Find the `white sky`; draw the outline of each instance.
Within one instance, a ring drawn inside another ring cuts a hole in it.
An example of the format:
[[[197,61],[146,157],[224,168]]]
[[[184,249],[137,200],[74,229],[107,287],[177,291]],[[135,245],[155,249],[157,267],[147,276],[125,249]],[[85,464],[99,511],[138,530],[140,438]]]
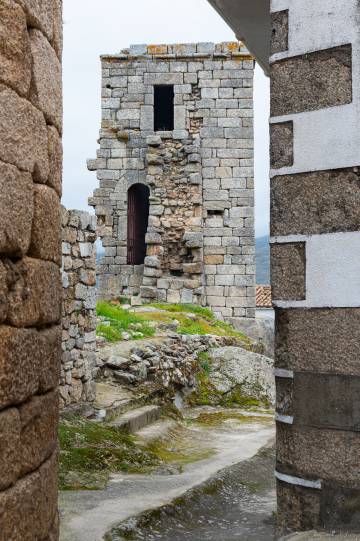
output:
[[[235,40],[233,32],[205,0],[110,0],[64,0],[64,165],[63,204],[68,208],[87,209],[87,199],[97,185],[96,173],[86,171],[86,158],[95,158],[100,124],[100,54],[115,53],[132,44],[141,43],[216,42]],[[258,66],[255,75],[255,174],[256,196],[256,236],[261,236],[268,233],[269,221],[268,141],[269,83]]]

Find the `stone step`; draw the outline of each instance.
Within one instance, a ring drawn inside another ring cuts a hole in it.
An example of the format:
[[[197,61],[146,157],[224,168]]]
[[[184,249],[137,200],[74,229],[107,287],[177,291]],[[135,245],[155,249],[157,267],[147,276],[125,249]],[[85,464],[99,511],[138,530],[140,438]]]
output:
[[[169,439],[179,425],[176,420],[170,419],[161,419],[135,432],[134,434],[137,438],[139,445],[147,445],[155,441],[164,441]]]
[[[153,423],[159,419],[161,415],[162,409],[160,406],[152,405],[148,405],[127,412],[119,416],[113,420],[111,424],[112,426],[126,431],[132,434]]]

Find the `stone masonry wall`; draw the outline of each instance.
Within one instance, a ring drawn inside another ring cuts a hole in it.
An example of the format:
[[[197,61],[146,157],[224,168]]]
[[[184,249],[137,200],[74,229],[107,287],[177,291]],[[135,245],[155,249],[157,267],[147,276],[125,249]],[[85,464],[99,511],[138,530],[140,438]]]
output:
[[[360,41],[358,27],[360,8],[357,0],[337,2],[272,0],[273,38],[271,65],[271,245],[272,289],[276,313],[275,368],[277,391],[277,454],[276,471],[278,494],[278,518],[279,534],[311,529],[360,533],[360,475],[359,464],[360,442],[360,369],[359,360],[360,289],[359,274],[360,230],[359,211],[360,183],[359,179],[360,141],[358,126],[360,119]]]
[[[58,390],[61,351],[60,206],[62,171],[62,97],[61,92],[62,0],[48,0],[44,2],[1,0],[0,7],[0,309],[0,539],[13,541],[58,540],[57,485],[57,448]]]
[[[60,405],[64,406],[82,401],[91,401],[95,399],[96,352],[96,262],[96,218],[85,211],[67,210],[62,207],[62,249],[63,261],[62,274],[63,290],[62,335],[62,363],[60,381]]]
[[[106,251],[98,267],[99,293],[103,298],[139,294],[143,300],[207,304],[221,318],[255,317],[255,258],[253,168],[253,76],[254,62],[242,43],[215,44],[209,43],[169,45],[134,45],[120,54],[102,57],[102,127],[97,158],[88,162],[89,170],[96,170],[100,185],[89,202],[96,210],[99,236]],[[128,189],[139,182],[150,188],[150,214],[146,238],[147,254],[143,265],[131,266],[127,259],[127,223]],[[170,132],[154,132],[154,85],[174,85],[174,130]]]

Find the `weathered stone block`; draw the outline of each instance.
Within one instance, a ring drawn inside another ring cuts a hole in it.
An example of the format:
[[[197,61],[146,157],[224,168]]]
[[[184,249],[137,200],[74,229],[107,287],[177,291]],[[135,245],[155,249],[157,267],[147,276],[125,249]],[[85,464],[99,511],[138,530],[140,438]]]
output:
[[[39,375],[41,356],[37,332],[33,330],[16,329],[6,326],[0,326],[0,348],[1,352],[0,361],[0,410],[11,404],[16,404],[24,401],[31,396],[37,391],[39,384]]]
[[[270,152],[270,157],[271,167],[275,168],[288,167],[293,165],[293,122],[284,122],[282,123],[270,124],[270,137],[271,141]]]
[[[41,352],[41,361],[39,364],[39,389],[42,393],[50,391],[58,386],[60,375],[61,353],[61,326],[54,326],[38,332],[38,338],[40,343],[39,347]]]
[[[14,265],[14,282],[9,295],[9,299],[8,322],[16,327],[22,327],[39,326],[58,322],[60,318],[61,298],[61,287],[60,272],[58,267],[55,263],[37,260],[30,258],[25,258]]]
[[[54,17],[57,16],[58,2],[51,0],[16,0],[23,8],[27,17],[28,26],[31,28],[37,28],[43,32],[51,41],[54,36]]]
[[[305,243],[286,243],[282,244],[271,244],[271,272],[272,294],[274,299],[279,300],[301,300],[305,299],[306,287],[306,264]]]
[[[6,254],[19,255],[26,253],[29,248],[34,207],[33,200],[33,182],[30,174],[19,171],[16,167],[6,164],[0,163],[0,190],[2,195],[0,199],[0,253]]]
[[[5,89],[0,89],[0,160],[15,165],[20,169],[32,173],[34,181],[46,182],[48,178],[49,166],[47,148],[47,133],[46,124],[42,113],[33,106],[26,100],[19,97],[15,92]]]
[[[63,156],[62,143],[61,139],[55,127],[51,126],[47,126],[48,136],[48,147],[49,165],[50,167],[48,183],[47,184],[55,190],[60,197],[62,193],[62,160]]]
[[[41,185],[35,185],[34,190],[34,214],[32,226],[31,243],[29,249],[29,255],[32,257],[54,262],[60,265],[61,259],[60,230],[60,204],[59,197],[53,189],[47,186]]]
[[[306,373],[296,373],[294,381],[294,406],[295,426],[306,426],[324,428],[330,428],[340,430],[351,430],[355,432],[360,432],[360,378],[356,376],[340,375],[336,374]]]
[[[360,481],[360,473],[357,467],[360,448],[360,433],[356,432],[306,427],[297,427],[277,422],[277,436],[278,440],[277,453],[277,462],[279,471],[291,475],[307,479],[319,479],[346,483],[351,482],[357,485]]]
[[[24,541],[32,541],[36,539],[48,539],[48,535],[53,527],[55,518],[57,513],[57,457],[55,453],[48,461],[44,463],[38,471],[27,476],[19,481],[12,487],[5,491],[0,493],[0,530],[4,540],[17,539]]]
[[[61,65],[55,52],[47,40],[39,30],[30,30],[31,51],[33,63],[32,73],[33,73],[30,97],[33,104],[41,110],[42,110],[48,123],[54,125],[61,134],[62,130],[62,88]]]
[[[321,528],[320,516],[321,502],[321,494],[319,490],[290,485],[281,481],[277,481],[277,498],[278,502],[277,525],[279,533],[286,534],[299,531],[307,531]]]
[[[337,308],[325,309],[276,309],[276,325],[277,331],[275,345],[276,367],[291,369],[297,371],[308,371],[360,375],[360,367],[358,361],[358,351],[360,354],[360,309],[354,308]]]
[[[275,177],[271,181],[271,235],[314,234],[360,230],[360,217],[359,213],[360,199],[360,174],[352,168],[327,171],[305,173]]]
[[[15,483],[20,474],[20,468],[21,464],[20,457],[20,418],[18,410],[15,408],[10,408],[0,412],[0,432],[2,436],[0,444],[0,490],[4,490]]]
[[[20,444],[21,476],[23,476],[39,467],[44,461],[50,457],[56,448],[57,444],[58,416],[58,394],[56,390],[45,395],[32,398],[31,400],[19,408],[21,429]]]
[[[22,95],[27,95],[30,87],[31,77],[31,64],[30,45],[25,14],[21,7],[11,0],[2,0],[0,3],[0,82],[4,83]]]
[[[271,66],[271,116],[277,116],[302,112],[351,103],[352,99],[352,48],[350,44],[319,51],[276,62]]]
[[[280,52],[288,51],[289,14],[288,10],[284,10],[276,12],[271,14],[272,26],[271,53],[274,54]]]

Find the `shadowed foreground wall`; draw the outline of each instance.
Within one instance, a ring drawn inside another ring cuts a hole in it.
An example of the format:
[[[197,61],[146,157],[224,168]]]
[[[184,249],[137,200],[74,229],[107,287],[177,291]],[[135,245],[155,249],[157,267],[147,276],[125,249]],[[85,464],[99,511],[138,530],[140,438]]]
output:
[[[0,0],[0,541],[50,541],[58,539],[57,490],[57,446],[58,388],[61,346],[61,285],[59,268],[61,259],[60,242],[60,212],[62,148],[61,143],[62,121],[61,68],[62,33],[61,0],[48,0],[40,2],[32,0]]]
[[[275,369],[277,384],[277,455],[278,525],[281,533],[303,530],[322,529],[360,532],[360,474],[359,463],[360,441],[360,372],[359,357],[360,293],[359,264],[360,256],[359,183],[360,145],[359,127],[360,113],[360,44],[358,28],[360,9],[358,0],[329,1],[317,0],[272,0],[273,37],[271,67],[271,256],[273,297],[276,310]]]

